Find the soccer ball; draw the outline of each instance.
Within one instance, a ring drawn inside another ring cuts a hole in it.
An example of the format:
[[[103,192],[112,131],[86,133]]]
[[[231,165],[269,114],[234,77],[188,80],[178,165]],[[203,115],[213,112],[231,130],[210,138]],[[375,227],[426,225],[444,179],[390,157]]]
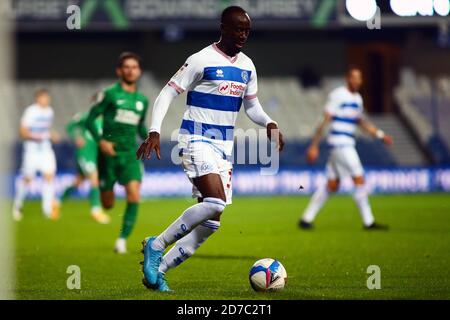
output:
[[[252,267],[249,274],[249,280],[252,287],[255,291],[278,291],[283,289],[287,281],[287,274],[284,266],[278,261],[270,258],[266,258],[256,261]]]

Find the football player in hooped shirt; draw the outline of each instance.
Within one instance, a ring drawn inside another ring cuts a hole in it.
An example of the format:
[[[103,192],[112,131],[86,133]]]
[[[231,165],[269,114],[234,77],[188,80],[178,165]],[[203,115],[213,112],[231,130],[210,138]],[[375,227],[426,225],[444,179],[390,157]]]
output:
[[[361,96],[358,92],[362,84],[362,71],[358,68],[352,67],[347,71],[346,78],[347,84],[332,91],[329,96],[323,120],[318,127],[307,152],[307,158],[309,162],[314,162],[319,156],[319,145],[322,133],[326,125],[330,124],[330,129],[327,140],[330,150],[326,169],[328,181],[326,186],[319,187],[315,192],[299,223],[300,228],[311,229],[316,216],[328,198],[330,193],[337,191],[341,180],[347,176],[351,177],[355,186],[353,197],[359,209],[365,230],[386,230],[387,226],[376,223],[368,199],[368,192],[365,186],[363,168],[355,147],[354,133],[358,126],[371,135],[379,139],[387,145],[392,145],[393,138],[377,128],[363,116],[363,101]]]
[[[163,119],[171,102],[179,94],[187,90],[187,109],[183,117],[179,134],[179,146],[183,168],[193,185],[193,195],[198,198],[198,203],[186,209],[181,216],[157,237],[146,238],[143,242],[144,262],[143,260],[144,284],[149,288],[161,291],[170,291],[165,278],[165,273],[190,257],[208,237],[212,235],[220,226],[220,217],[227,204],[231,204],[231,174],[232,166],[230,159],[233,143],[233,129],[242,101],[246,112],[252,121],[266,128],[268,137],[276,141],[279,152],[283,147],[284,143],[277,124],[264,111],[257,98],[257,79],[256,70],[251,59],[241,52],[250,32],[251,22],[247,13],[241,7],[233,6],[227,8],[222,12],[221,23],[221,40],[190,56],[185,63],[162,90],[154,104],[151,126],[149,135],[137,152],[138,158],[149,158],[153,150],[160,159],[160,132]],[[174,243],[176,244],[164,255],[166,248]]]

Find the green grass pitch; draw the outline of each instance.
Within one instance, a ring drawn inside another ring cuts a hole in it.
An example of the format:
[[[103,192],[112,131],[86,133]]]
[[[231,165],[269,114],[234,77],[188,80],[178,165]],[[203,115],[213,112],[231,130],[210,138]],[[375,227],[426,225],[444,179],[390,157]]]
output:
[[[129,254],[121,256],[114,254],[112,250],[120,225],[124,202],[119,200],[111,213],[113,223],[101,226],[90,219],[87,201],[69,201],[62,207],[62,218],[56,222],[44,220],[40,213],[40,203],[35,201],[27,203],[24,209],[25,219],[17,225],[16,256],[17,288],[15,294],[17,299],[450,299],[450,198],[448,194],[421,195],[373,196],[370,201],[378,221],[391,225],[389,232],[368,232],[362,230],[358,212],[351,198],[347,196],[336,196],[328,202],[316,221],[316,229],[310,232],[298,230],[296,223],[309,198],[295,197],[234,198],[234,204],[228,207],[223,215],[221,229],[204,244],[193,257],[166,275],[174,293],[166,294],[149,291],[141,283],[140,260],[140,242],[145,236],[158,234],[186,208],[193,203],[190,199],[161,199],[143,201],[137,225],[128,243]],[[284,291],[276,293],[255,293],[248,284],[248,272],[254,261],[266,257],[278,258],[287,269],[288,282]],[[81,290],[70,290],[66,288],[67,268],[70,264],[81,267]],[[366,285],[368,265],[378,265],[381,269],[381,290],[369,290]]]

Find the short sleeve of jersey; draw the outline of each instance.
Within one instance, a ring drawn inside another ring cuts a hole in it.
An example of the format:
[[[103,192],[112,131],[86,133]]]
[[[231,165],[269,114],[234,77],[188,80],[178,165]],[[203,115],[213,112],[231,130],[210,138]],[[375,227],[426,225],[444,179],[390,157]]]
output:
[[[337,90],[333,91],[329,94],[327,102],[325,106],[325,112],[331,115],[335,115],[338,108],[340,104],[339,99],[339,95],[337,91],[335,91]]]
[[[249,82],[248,82],[245,95],[244,98],[248,100],[251,99],[256,98],[258,90],[257,76],[256,69],[252,63],[252,68]]]
[[[193,54],[195,55],[190,56],[186,61],[170,80],[168,85],[173,87],[179,94],[187,90],[196,82],[200,80],[203,72],[202,64],[197,54]]]

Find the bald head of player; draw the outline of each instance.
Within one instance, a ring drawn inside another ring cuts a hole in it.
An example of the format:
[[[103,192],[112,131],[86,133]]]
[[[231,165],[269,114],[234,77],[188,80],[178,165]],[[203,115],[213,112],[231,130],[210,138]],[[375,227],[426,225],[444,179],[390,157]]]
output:
[[[238,6],[230,6],[223,10],[221,17],[221,38],[217,46],[229,56],[233,57],[234,56],[241,51],[247,40],[251,29],[251,21],[249,16],[245,10]]]
[[[348,89],[352,92],[357,92],[360,90],[363,83],[363,78],[361,69],[358,67],[353,66],[348,69],[346,76],[347,85]]]

